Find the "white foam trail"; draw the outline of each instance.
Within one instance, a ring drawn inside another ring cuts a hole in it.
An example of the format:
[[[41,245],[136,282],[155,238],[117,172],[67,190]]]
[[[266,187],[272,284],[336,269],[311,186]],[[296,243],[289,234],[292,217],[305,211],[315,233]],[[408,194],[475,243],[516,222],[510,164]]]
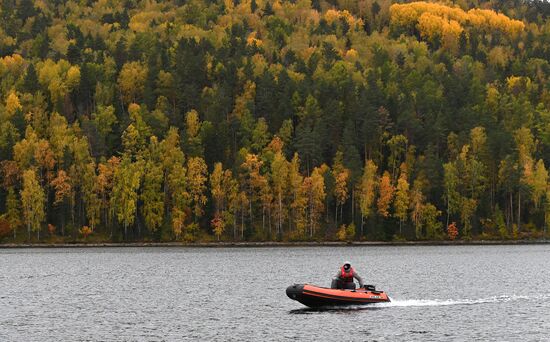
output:
[[[532,297],[511,295],[512,296],[502,295],[504,296],[499,296],[477,299],[457,299],[459,300],[449,299],[442,300],[434,299],[406,299],[408,300],[390,298],[391,302],[385,303],[378,303],[374,305],[377,307],[414,307],[437,306],[466,305],[470,305],[492,303],[498,303],[519,300],[526,300],[533,299]]]
[[[328,311],[335,310],[339,311],[344,310],[367,310],[387,308],[398,307],[434,307],[441,306],[464,305],[474,305],[496,303],[501,303],[519,300],[528,301],[545,301],[550,300],[550,292],[549,294],[545,294],[529,296],[521,295],[506,295],[496,296],[478,299],[398,299],[390,298],[391,302],[381,303],[376,303],[367,305],[335,306],[329,306],[324,308],[310,309],[305,309],[305,311]],[[301,310],[297,310],[297,312],[304,312]]]

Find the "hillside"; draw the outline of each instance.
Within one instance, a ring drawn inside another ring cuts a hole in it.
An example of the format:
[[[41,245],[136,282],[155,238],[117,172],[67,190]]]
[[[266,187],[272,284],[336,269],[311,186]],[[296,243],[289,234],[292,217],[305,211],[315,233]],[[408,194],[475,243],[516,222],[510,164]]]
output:
[[[546,166],[550,161],[550,6],[544,1],[498,1],[394,2],[387,0],[294,0],[86,1],[3,0],[0,5],[0,241],[109,241],[312,240],[353,239],[532,238],[544,235],[550,218],[550,191]]]

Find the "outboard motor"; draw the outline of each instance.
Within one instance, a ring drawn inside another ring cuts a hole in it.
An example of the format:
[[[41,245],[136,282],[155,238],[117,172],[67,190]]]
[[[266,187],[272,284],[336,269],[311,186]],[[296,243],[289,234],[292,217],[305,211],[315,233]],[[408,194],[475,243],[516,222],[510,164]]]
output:
[[[380,294],[384,292],[382,291],[377,291],[374,285],[364,285],[364,289],[373,293],[374,294]]]

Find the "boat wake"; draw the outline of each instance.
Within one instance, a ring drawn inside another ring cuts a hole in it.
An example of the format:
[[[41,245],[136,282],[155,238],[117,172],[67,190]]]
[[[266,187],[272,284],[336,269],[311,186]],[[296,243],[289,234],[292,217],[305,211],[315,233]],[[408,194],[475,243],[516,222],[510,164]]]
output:
[[[487,304],[494,303],[500,303],[518,300],[528,300],[533,298],[527,296],[509,295],[503,295],[499,296],[496,296],[478,299],[447,299],[443,300],[433,299],[398,299],[390,298],[392,302],[384,303],[377,303],[372,306],[374,307],[380,308],[385,307],[414,307],[437,306],[467,305]]]
[[[336,306],[317,308],[304,308],[290,311],[296,314],[323,311],[339,311],[362,310],[379,310],[387,308],[408,307],[436,307],[443,306],[466,305],[474,305],[498,303],[502,303],[516,301],[520,300],[524,301],[528,301],[550,299],[550,294],[546,295],[540,296],[505,295],[476,299],[398,299],[390,298],[392,302],[379,303],[375,303],[367,305]]]

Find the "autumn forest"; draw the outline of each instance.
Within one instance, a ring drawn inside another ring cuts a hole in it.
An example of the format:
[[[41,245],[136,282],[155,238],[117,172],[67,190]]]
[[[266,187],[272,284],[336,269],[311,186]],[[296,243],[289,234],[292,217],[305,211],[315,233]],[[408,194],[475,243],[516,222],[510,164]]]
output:
[[[550,184],[546,164],[550,163],[550,5],[541,0],[464,0],[433,2],[362,0],[2,0],[0,8],[0,242],[234,241],[528,239],[545,237],[550,220]]]

